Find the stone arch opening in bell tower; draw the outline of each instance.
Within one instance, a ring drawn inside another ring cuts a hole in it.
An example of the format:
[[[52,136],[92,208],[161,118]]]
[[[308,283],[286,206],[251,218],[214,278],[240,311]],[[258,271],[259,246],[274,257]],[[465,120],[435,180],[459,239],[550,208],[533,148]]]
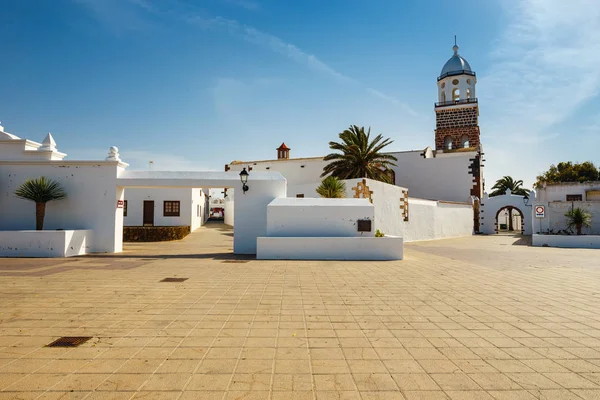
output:
[[[469,148],[469,137],[467,135],[463,135],[461,138],[461,146],[464,148]]]
[[[453,137],[447,136],[446,136],[444,140],[444,149],[448,150],[452,150],[453,145],[452,138]]]
[[[460,89],[458,88],[454,88],[452,91],[452,99],[453,101],[457,101],[460,100]]]

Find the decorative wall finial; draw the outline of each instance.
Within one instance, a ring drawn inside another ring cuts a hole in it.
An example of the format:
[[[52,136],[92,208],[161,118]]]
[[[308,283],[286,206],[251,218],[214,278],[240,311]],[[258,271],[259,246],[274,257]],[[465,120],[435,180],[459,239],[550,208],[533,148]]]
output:
[[[108,156],[106,157],[106,161],[121,161],[119,154],[119,150],[118,147],[114,146],[110,147],[110,148]]]
[[[51,134],[52,133],[48,133],[42,143],[42,146],[38,148],[38,150],[43,151],[56,151],[56,143]]]

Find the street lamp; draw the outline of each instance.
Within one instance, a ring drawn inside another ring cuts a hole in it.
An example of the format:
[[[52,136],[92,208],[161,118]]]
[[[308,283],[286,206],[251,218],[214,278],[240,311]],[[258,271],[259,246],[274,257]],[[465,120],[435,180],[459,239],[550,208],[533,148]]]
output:
[[[244,195],[249,189],[249,187],[247,185],[248,178],[249,174],[246,170],[246,168],[243,168],[239,175],[242,183],[243,184],[242,188]]]
[[[523,198],[523,202],[525,206],[529,206],[529,204],[530,200],[528,196],[524,196]]]

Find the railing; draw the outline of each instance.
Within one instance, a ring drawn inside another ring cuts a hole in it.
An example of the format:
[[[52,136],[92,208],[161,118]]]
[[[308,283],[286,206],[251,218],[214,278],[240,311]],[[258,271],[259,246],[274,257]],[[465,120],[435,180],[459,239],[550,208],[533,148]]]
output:
[[[474,103],[478,103],[478,99],[476,98],[468,98],[466,99],[461,99],[452,101],[440,102],[435,103],[435,107],[441,107],[446,106],[463,104]]]
[[[476,76],[476,73],[472,71],[464,70],[460,70],[456,71],[453,71],[446,73],[442,75],[437,78],[438,81],[443,79],[449,76],[461,75],[465,75]]]

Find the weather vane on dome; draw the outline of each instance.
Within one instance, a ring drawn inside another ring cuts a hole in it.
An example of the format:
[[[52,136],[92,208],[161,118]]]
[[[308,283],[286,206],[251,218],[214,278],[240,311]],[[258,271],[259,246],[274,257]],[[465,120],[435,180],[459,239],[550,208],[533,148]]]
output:
[[[457,45],[457,37],[458,36],[454,35],[454,39],[455,43],[453,47],[454,53],[457,54],[458,54],[458,51],[459,47]]]

